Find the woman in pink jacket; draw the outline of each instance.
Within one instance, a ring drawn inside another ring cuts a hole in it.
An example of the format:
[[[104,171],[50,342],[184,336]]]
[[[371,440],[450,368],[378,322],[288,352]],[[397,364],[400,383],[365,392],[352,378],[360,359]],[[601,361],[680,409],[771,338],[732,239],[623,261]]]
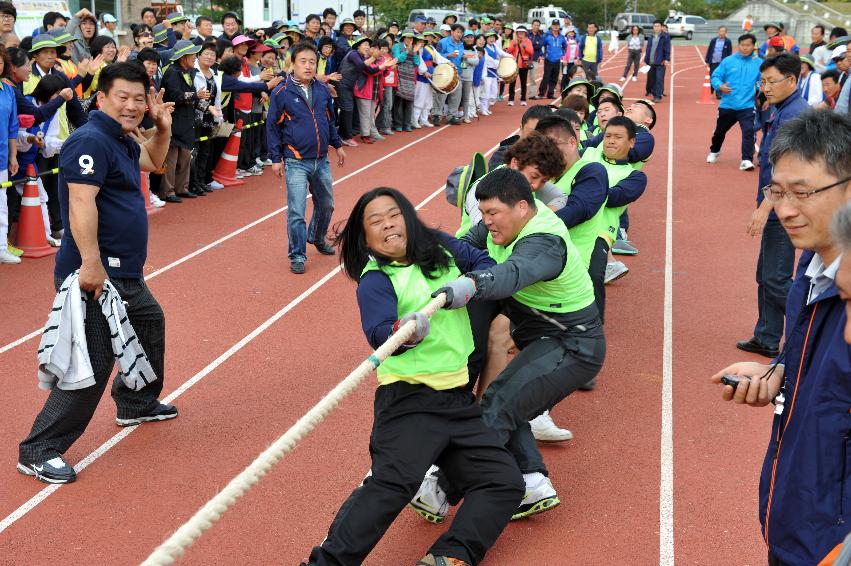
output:
[[[512,55],[518,64],[521,94],[520,99],[521,106],[526,106],[527,90],[527,82],[529,70],[533,61],[534,49],[530,39],[528,37],[528,31],[526,27],[521,25],[515,31],[515,36],[510,42],[506,48],[507,52]],[[514,105],[516,77],[508,86],[509,92],[509,107]]]

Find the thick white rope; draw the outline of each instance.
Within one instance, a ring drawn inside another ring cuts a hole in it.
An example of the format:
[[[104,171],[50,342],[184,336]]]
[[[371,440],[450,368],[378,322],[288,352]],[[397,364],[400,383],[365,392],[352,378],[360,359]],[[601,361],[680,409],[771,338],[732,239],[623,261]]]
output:
[[[388,357],[410,339],[416,328],[416,321],[408,321],[380,347],[335,387],[289,429],[237,476],[231,480],[225,488],[211,499],[165,541],[151,553],[141,566],[159,566],[172,564],[242,496],[255,484],[286,454],[293,450],[296,445],[322,422],[332,410],[360,385],[362,381]],[[445,304],[446,294],[439,294],[420,311],[430,317]]]

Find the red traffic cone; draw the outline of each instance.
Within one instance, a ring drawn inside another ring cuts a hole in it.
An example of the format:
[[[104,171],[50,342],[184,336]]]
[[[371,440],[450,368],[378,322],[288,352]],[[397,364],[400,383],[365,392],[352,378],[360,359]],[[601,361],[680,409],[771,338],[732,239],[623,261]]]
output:
[[[708,71],[705,76],[701,96],[698,102],[700,104],[715,104],[711,89],[711,80]]]
[[[212,174],[213,179],[225,186],[234,186],[246,184],[236,177],[236,172],[241,139],[241,131],[243,124],[243,120],[237,120],[233,131]]]
[[[141,179],[140,188],[142,195],[145,200],[145,204],[146,210],[147,215],[151,215],[156,213],[160,211],[161,209],[152,206],[150,201],[149,178],[149,173],[144,171],[140,172]]]
[[[19,217],[19,227],[15,246],[23,250],[23,257],[30,258],[38,258],[48,256],[56,253],[59,249],[49,246],[47,242],[34,164],[28,164],[27,169],[27,181],[24,188]]]

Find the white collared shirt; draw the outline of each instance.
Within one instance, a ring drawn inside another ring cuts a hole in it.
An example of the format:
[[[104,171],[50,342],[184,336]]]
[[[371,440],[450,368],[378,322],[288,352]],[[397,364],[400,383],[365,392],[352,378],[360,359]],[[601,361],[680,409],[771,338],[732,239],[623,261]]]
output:
[[[808,305],[813,303],[834,281],[842,257],[841,253],[829,266],[825,266],[821,257],[817,254],[815,254],[804,275],[810,279],[810,287],[807,302]]]

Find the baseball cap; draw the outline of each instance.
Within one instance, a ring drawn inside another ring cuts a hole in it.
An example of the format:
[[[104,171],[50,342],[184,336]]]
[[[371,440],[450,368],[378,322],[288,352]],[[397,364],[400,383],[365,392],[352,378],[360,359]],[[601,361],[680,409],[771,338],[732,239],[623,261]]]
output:
[[[109,13],[106,13],[102,15],[102,19],[104,23],[117,23],[117,19],[113,15]]]
[[[783,40],[782,37],[776,36],[773,37],[768,39],[767,44],[768,46],[773,47],[784,47],[785,45]]]
[[[561,23],[559,19],[553,19],[551,22],[551,26],[561,26]]]
[[[436,22],[435,18],[431,17],[428,17],[426,21],[426,23],[436,24]]]
[[[521,32],[528,33],[528,32],[527,28],[523,25],[519,25],[515,30],[515,32]]]
[[[442,24],[439,29],[441,30],[439,31],[447,31],[447,32],[451,31],[451,26],[450,26],[447,24]]]
[[[840,45],[833,49],[831,56],[831,59],[835,61],[844,58],[846,54],[847,50],[847,45]]]
[[[416,23],[417,22],[426,23],[427,21],[425,17],[421,15],[417,15],[415,18]]]

